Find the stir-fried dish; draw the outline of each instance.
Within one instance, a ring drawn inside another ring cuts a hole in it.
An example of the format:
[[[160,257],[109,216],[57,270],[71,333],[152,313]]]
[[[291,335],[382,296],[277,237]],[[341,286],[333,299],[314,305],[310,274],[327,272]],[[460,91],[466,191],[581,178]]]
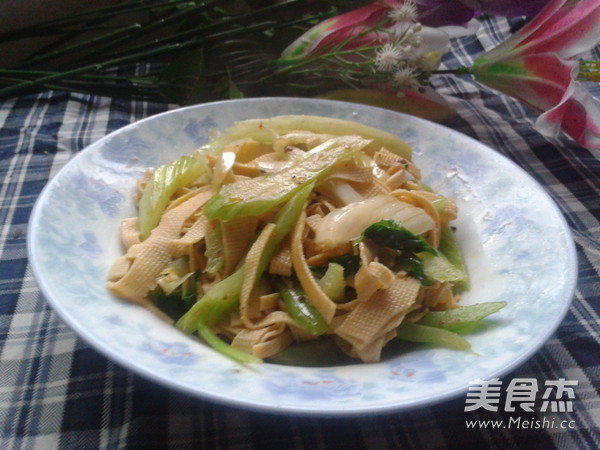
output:
[[[139,215],[122,221],[121,238],[125,253],[110,268],[107,287],[115,295],[147,307],[186,333],[196,333],[215,349],[239,361],[252,362],[272,357],[299,343],[324,339],[333,340],[344,353],[365,362],[379,362],[384,345],[396,338],[463,349],[470,347],[461,334],[504,305],[493,302],[459,308],[460,292],[468,288],[468,276],[451,226],[458,213],[455,202],[432,191],[422,183],[420,171],[412,161],[410,147],[396,136],[358,123],[313,116],[281,116],[240,122],[193,153],[148,172],[139,182],[136,197]]]

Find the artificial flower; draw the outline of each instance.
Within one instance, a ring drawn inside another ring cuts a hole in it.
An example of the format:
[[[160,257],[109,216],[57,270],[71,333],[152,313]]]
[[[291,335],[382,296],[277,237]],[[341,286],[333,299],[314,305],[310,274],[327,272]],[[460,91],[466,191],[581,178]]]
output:
[[[600,2],[596,0],[551,0],[543,10],[528,23],[504,42],[475,60],[471,72],[477,80],[517,99],[541,113],[536,122],[536,127],[543,135],[556,138],[561,129],[581,145],[588,148],[600,148],[600,103],[577,81],[580,63],[577,59],[579,55],[593,48],[600,40]]]

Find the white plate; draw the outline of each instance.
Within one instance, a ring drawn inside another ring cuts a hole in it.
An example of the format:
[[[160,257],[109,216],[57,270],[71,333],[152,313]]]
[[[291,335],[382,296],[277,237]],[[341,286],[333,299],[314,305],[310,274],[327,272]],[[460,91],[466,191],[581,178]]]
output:
[[[265,98],[219,102],[180,109],[153,116],[114,132],[79,153],[51,180],[36,203],[30,222],[28,246],[30,261],[42,292],[58,314],[93,347],[122,366],[161,384],[207,400],[262,411],[307,415],[340,416],[374,414],[422,407],[466,393],[470,380],[503,376],[533,355],[553,333],[569,308],[576,282],[576,256],[570,232],[558,208],[540,186],[520,168],[501,155],[471,138],[433,123],[381,109],[340,102],[307,99]],[[104,286],[108,268],[121,253],[117,229],[122,218],[134,215],[133,195],[135,180],[148,168],[186,154],[206,142],[210,130],[229,128],[235,121],[285,114],[312,114],[353,120],[396,133],[414,146],[414,159],[424,173],[424,181],[436,190],[457,200],[461,215],[455,224],[472,279],[472,289],[464,295],[463,304],[505,300],[509,305],[490,319],[486,330],[467,336],[475,353],[418,347],[407,353],[377,364],[312,368],[266,364],[245,367],[229,360],[198,341],[182,334],[141,308],[110,296]]]

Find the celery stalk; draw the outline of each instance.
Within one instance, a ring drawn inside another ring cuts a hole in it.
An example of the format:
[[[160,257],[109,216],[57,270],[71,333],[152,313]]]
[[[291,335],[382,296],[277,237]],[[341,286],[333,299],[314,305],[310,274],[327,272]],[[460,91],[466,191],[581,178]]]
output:
[[[279,248],[282,241],[292,230],[299,218],[310,195],[314,188],[315,183],[311,182],[304,186],[293,195],[289,201],[283,205],[274,218],[275,228],[272,234],[272,237],[264,249],[259,264],[257,274],[257,281],[262,275],[262,274]]]
[[[222,249],[222,230],[218,222],[215,227],[208,232],[205,237],[205,242],[206,248],[205,255],[207,259],[205,273],[215,276],[224,266],[224,261]]]
[[[253,119],[239,122],[223,132],[222,136],[216,139],[215,146],[219,149],[229,142],[243,138],[250,137],[260,142],[273,142],[273,136],[285,134],[297,130],[306,130],[316,133],[340,136],[356,134],[373,141],[364,150],[371,154],[383,147],[397,154],[402,157],[410,160],[412,155],[412,149],[407,143],[394,134],[353,121],[341,119],[307,115],[284,115],[269,118]]]
[[[262,360],[248,353],[230,346],[219,338],[207,325],[199,324],[198,329],[199,334],[210,346],[224,355],[232,359],[242,363],[261,363]]]
[[[454,285],[459,292],[464,291],[469,289],[470,282],[466,266],[459,246],[456,240],[455,236],[450,227],[443,227],[441,231],[441,238],[438,250],[456,269],[464,274],[462,278],[455,281]]]
[[[204,212],[209,219],[230,220],[237,217],[254,216],[267,212],[277,205],[287,200],[301,188],[324,177],[336,162],[351,157],[371,142],[359,136],[342,136],[333,138],[307,152],[297,163],[281,171],[224,185],[217,194],[204,206]]]
[[[464,334],[471,331],[486,317],[498,311],[506,306],[506,302],[488,302],[464,306],[455,309],[444,311],[432,311],[427,314],[417,322],[417,324],[444,329],[455,333]]]
[[[176,160],[163,165],[154,170],[152,177],[146,185],[139,203],[139,224],[142,240],[147,238],[160,221],[162,215],[168,205],[171,196],[179,189],[191,183],[204,174],[208,174],[208,166],[203,156],[196,152],[195,154],[183,156]]]
[[[334,262],[330,262],[326,271],[322,278],[318,280],[318,283],[325,294],[334,301],[340,302],[344,298],[346,285],[344,274],[344,267],[341,265]]]
[[[244,280],[243,270],[244,262],[233,274],[217,283],[198,300],[186,314],[180,318],[176,324],[177,328],[184,332],[189,334],[202,329],[203,333],[207,334],[206,329],[211,327],[220,320],[239,303],[242,285]],[[273,232],[273,237],[266,246],[259,264],[257,279],[261,276],[272,257],[278,249],[282,241],[290,232],[303,210],[304,205],[313,188],[313,183],[304,187],[285,204],[275,216],[275,228]],[[227,344],[222,341],[216,335],[206,342],[220,352],[226,354],[226,352],[221,351]],[[215,345],[217,341],[221,342]]]
[[[434,256],[423,254],[418,255],[423,261],[423,271],[426,277],[439,282],[451,282],[459,284],[465,282],[466,278],[467,278],[466,273],[454,265],[440,252],[438,255]]]
[[[186,314],[180,318],[176,325],[180,330],[188,334],[197,331],[199,325],[203,324],[211,326],[218,322],[222,317],[238,304],[243,280],[243,268],[241,267],[231,275],[217,283],[198,300]]]
[[[403,322],[397,329],[397,338],[407,341],[414,342],[432,344],[432,345],[450,348],[458,350],[470,350],[471,346],[463,337],[458,334],[439,328],[408,322]]]

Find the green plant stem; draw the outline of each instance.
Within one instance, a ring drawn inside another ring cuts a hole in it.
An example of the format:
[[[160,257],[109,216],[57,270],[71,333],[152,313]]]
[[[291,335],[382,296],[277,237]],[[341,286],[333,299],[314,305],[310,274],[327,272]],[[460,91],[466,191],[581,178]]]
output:
[[[457,75],[467,75],[472,74],[472,68],[470,67],[462,66],[460,67],[455,69],[451,69],[435,70],[431,72],[429,72],[433,75],[442,75],[446,74]]]
[[[145,56],[150,52],[143,52],[138,54],[125,56],[121,58],[117,58],[103,63],[96,63],[69,70],[62,72],[54,72],[33,80],[27,80],[12,86],[7,87],[0,89],[0,98],[16,94],[37,87],[45,86],[47,83],[80,75],[92,73],[97,73],[106,68],[136,61]],[[181,48],[181,45],[175,44],[169,46],[165,46],[161,49],[156,49],[151,52],[152,55],[163,53]]]
[[[352,49],[350,50],[344,50],[333,53],[319,54],[309,58],[296,62],[283,59],[279,61],[281,68],[277,71],[281,76],[289,73],[298,73],[299,69],[313,65],[318,64],[320,60],[326,61],[332,59],[340,58],[347,55],[357,55],[357,49]],[[368,66],[370,62],[364,62],[354,61],[351,63],[355,66]],[[341,58],[342,64],[347,62]]]
[[[158,91],[147,86],[141,87],[129,84],[109,84],[104,81],[93,81],[87,78],[84,80],[57,80],[57,82],[47,82],[43,85],[49,89],[59,90],[72,92],[87,93],[91,90],[98,95],[123,96],[150,99],[159,97]],[[5,77],[0,76],[0,85],[11,85],[24,80]]]
[[[169,26],[181,22],[194,13],[200,18],[219,4],[219,0],[206,0],[199,4],[185,0],[172,0],[168,2],[162,0],[129,2],[121,7],[111,7],[89,11],[76,16],[80,18],[74,21],[65,18],[47,22],[17,31],[18,36],[11,36],[11,33],[0,34],[0,41],[39,35],[54,35],[60,39],[39,50],[26,61],[20,63],[14,67],[30,67],[53,58],[61,58],[75,51],[92,45],[94,50],[90,56],[96,60],[86,59],[90,62],[97,62],[100,55],[107,50],[114,50],[116,46],[124,47],[136,36],[143,32],[146,37],[156,29],[165,29]],[[61,47],[65,43],[77,38],[84,32],[109,30],[109,32],[69,47]],[[109,21],[114,18],[128,15],[139,21],[141,13],[148,13],[150,18],[133,24],[119,25],[111,25]],[[160,45],[155,39],[145,39],[150,40],[155,44]],[[98,43],[105,43],[104,47],[98,48]],[[100,22],[102,26],[96,26]]]
[[[226,26],[243,24],[244,19],[258,16],[273,12],[290,3],[296,3],[292,1],[259,9],[245,14],[226,17],[210,24],[200,24],[196,27],[166,37],[161,41],[168,42],[186,40],[199,35],[204,36],[205,42],[214,41],[220,41],[226,38],[239,35],[246,35],[254,31],[264,30],[277,25],[277,21],[273,19],[236,28],[231,28],[211,34],[211,30],[219,29]],[[128,51],[143,51],[161,42],[160,40],[157,42],[150,42],[126,50]],[[122,52],[113,55],[117,57],[123,54]]]
[[[196,8],[194,11],[186,10],[177,11],[170,15],[161,17],[159,20],[149,23],[144,24],[141,30],[145,35],[149,35],[154,32],[158,32],[163,29],[184,19],[189,19],[189,17],[195,13],[198,15],[204,14],[205,10]],[[112,57],[118,57],[127,53],[128,52],[137,52],[142,51],[153,46],[162,45],[169,42],[177,41],[179,40],[173,37],[177,35],[171,35],[163,38],[155,38],[140,46],[128,47],[124,50],[113,53]],[[192,37],[196,35],[192,33]]]
[[[162,0],[146,0],[144,1],[132,1],[117,5],[109,6],[102,8],[94,9],[47,21],[0,34],[0,42],[4,42],[26,38],[62,34],[69,31],[69,27],[74,27],[73,31],[79,32],[83,30],[88,30],[87,26],[90,22],[100,20],[104,21],[129,14],[149,11],[159,8],[175,7],[179,4],[191,3],[187,0],[170,0],[169,4]],[[217,0],[209,3],[217,3]]]
[[[138,22],[111,33],[95,38],[58,50],[52,52],[48,52],[43,55],[26,60],[14,67],[18,69],[33,66],[45,61],[59,58],[68,53],[74,52],[100,44],[111,41],[111,45],[116,45],[130,38],[133,31],[141,30],[142,26]],[[97,49],[94,49],[94,53],[97,54]]]

